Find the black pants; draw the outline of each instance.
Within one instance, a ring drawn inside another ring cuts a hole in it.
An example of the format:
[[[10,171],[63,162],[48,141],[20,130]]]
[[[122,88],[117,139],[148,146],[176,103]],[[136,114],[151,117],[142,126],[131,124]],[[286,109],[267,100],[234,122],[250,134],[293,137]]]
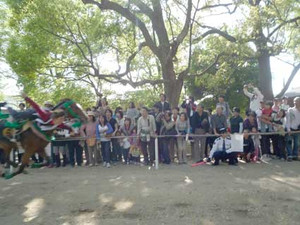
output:
[[[265,154],[269,154],[267,155],[271,154],[270,147],[270,143],[271,135],[262,135],[261,144],[262,153],[263,155]]]
[[[73,167],[75,164],[75,157],[74,157],[76,154],[76,162],[78,166],[81,166],[83,159],[82,160],[83,149],[80,145],[79,142],[81,141],[75,140],[77,141],[72,141],[68,142],[69,155],[70,159],[70,163]]]
[[[278,158],[286,158],[285,143],[285,137],[281,135],[273,135],[272,137],[272,141],[274,153]]]
[[[218,151],[214,153],[213,157],[215,160],[215,165],[218,165],[219,164],[219,160],[225,160],[229,159],[229,163],[230,165],[235,164],[236,160],[237,154],[233,152],[231,153],[227,153],[224,151]]]
[[[163,152],[163,163],[168,164],[172,163],[171,162],[169,148],[169,144],[171,140],[170,138],[163,138],[162,141],[163,149],[162,154]]]
[[[145,142],[141,141],[141,148],[144,158],[144,163],[148,163],[149,161],[148,155],[148,151],[149,149],[150,159],[150,163],[154,163],[153,162],[155,159],[155,139],[151,137],[150,140],[150,142]]]

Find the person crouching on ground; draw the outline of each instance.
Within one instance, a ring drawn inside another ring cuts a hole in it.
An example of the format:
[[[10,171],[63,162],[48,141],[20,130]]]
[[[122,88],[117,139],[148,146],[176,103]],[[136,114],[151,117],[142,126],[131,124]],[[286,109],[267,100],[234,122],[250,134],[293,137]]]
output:
[[[218,165],[220,160],[229,160],[229,165],[236,165],[237,157],[235,152],[230,152],[231,146],[231,141],[230,137],[228,137],[227,129],[225,128],[220,128],[218,132],[221,136],[215,140],[214,144],[209,156],[209,160],[212,159],[214,159],[215,160],[213,165],[215,166]]]

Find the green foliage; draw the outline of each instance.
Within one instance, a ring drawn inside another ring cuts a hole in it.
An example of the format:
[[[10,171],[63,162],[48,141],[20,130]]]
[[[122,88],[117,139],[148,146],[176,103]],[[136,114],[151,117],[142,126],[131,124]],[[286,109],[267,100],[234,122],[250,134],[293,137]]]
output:
[[[87,88],[79,84],[72,82],[65,82],[64,79],[57,79],[53,82],[49,82],[52,84],[50,85],[45,84],[40,86],[44,88],[28,88],[26,93],[36,101],[40,104],[43,104],[47,99],[55,104],[59,102],[61,99],[68,98],[72,99],[78,103],[81,104],[84,108],[92,106],[96,104],[96,98],[89,88]],[[48,83],[44,80],[39,80],[39,82],[43,82]]]
[[[150,87],[144,87],[143,90],[130,91],[126,92],[122,95],[117,95],[114,93],[110,91],[111,92],[104,91],[105,96],[113,96],[113,98],[109,97],[108,98],[109,104],[112,109],[114,109],[119,106],[121,106],[125,111],[129,106],[129,102],[134,102],[136,107],[139,108],[143,106],[147,106],[150,110],[156,102],[159,101],[159,94],[162,93],[162,89],[158,88],[159,89],[153,89],[153,87],[148,86]]]
[[[218,37],[214,37],[205,41],[206,49],[197,49],[194,53],[194,60],[192,66],[193,73],[196,73],[208,67],[212,62],[212,58],[210,52],[212,52],[216,55],[222,54],[218,63],[203,75],[199,77],[194,77],[186,82],[187,91],[197,100],[204,99],[203,103],[206,107],[214,109],[219,95],[225,95],[231,107],[240,107],[243,112],[248,106],[248,98],[244,96],[242,89],[244,84],[252,83],[252,84],[257,85],[258,81],[258,66],[256,60],[249,60],[245,61],[244,59],[253,55],[253,50],[246,45],[242,45],[230,43]],[[210,95],[214,98],[206,98],[205,97]]]

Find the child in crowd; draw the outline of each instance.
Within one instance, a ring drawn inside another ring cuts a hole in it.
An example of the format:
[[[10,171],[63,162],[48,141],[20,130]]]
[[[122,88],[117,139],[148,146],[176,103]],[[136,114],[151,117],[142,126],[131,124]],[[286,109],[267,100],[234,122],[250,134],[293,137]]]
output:
[[[271,132],[272,130],[271,115],[273,111],[272,108],[272,103],[270,102],[268,102],[264,105],[266,106],[262,109],[261,122],[261,132]]]
[[[139,144],[139,140],[137,136],[137,127],[134,127],[132,130],[129,141],[130,141],[130,160],[135,164],[139,164],[140,162],[140,155],[141,153]]]
[[[118,131],[115,133],[115,137],[119,137],[120,138],[117,138],[119,144],[121,148],[122,156],[123,154],[123,159],[125,164],[129,165],[129,156],[130,144],[127,137],[123,138],[121,138],[122,136],[126,136],[126,134],[120,131]]]

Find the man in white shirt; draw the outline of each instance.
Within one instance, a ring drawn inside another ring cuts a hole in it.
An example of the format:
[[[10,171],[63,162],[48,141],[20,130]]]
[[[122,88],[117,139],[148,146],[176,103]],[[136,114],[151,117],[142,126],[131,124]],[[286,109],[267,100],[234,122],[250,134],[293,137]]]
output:
[[[254,86],[250,84],[248,85],[244,85],[243,91],[246,96],[249,97],[250,101],[250,110],[256,112],[260,107],[260,102],[263,101],[264,97],[258,88],[254,87]],[[254,92],[255,93],[250,93],[248,90],[248,88],[252,88]]]
[[[294,100],[294,107],[288,109],[288,111],[286,117],[287,121],[286,122],[287,131],[289,132],[294,131],[299,131],[300,129],[300,97],[296,97]],[[287,147],[288,157],[288,161],[297,160],[298,160],[298,142],[299,134],[295,133],[293,134],[289,134],[287,139]],[[293,144],[293,148],[292,146]]]

